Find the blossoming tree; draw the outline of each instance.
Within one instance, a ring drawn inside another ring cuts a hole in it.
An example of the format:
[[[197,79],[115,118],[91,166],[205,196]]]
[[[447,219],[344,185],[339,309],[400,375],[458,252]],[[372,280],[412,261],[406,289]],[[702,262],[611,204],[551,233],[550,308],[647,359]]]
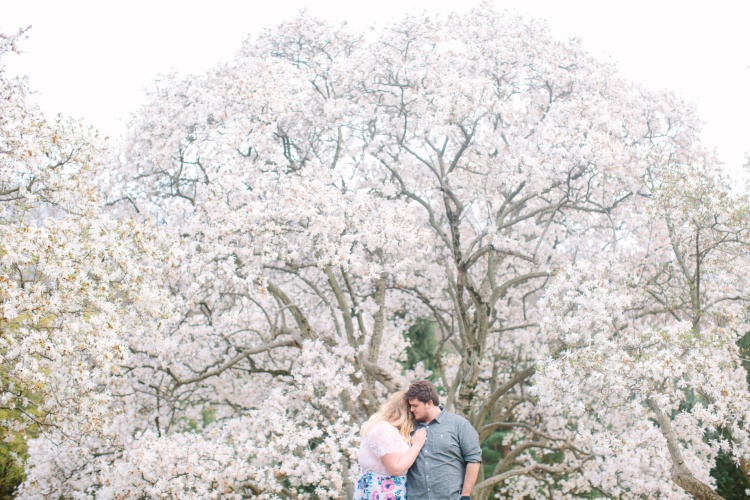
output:
[[[445,406],[468,417],[483,439],[502,434],[503,458],[477,483],[476,495],[576,496],[591,493],[626,497],[714,495],[708,473],[718,450],[747,460],[747,390],[734,341],[745,326],[745,202],[711,179],[715,162],[697,141],[698,123],[691,108],[671,94],[648,91],[621,79],[612,68],[589,57],[576,42],[555,42],[542,25],[483,8],[464,15],[408,17],[371,35],[302,16],[244,44],[234,61],[189,78],[164,77],[133,120],[115,172],[102,181],[110,216],[154,221],[176,244],[162,270],[174,315],[155,325],[159,334],[120,328],[130,354],[117,365],[123,374],[109,383],[122,411],[110,421],[111,434],[54,449],[39,439],[26,494],[204,497],[339,497],[349,495],[356,472],[356,428],[388,392],[426,374],[422,366],[403,372],[406,327],[426,318],[436,327],[435,376],[443,390]]]
[[[709,472],[719,451],[727,454],[747,471],[748,441],[747,425],[750,406],[746,376],[738,351],[738,335],[747,332],[747,277],[748,241],[747,197],[734,197],[720,173],[693,156],[687,164],[677,155],[660,168],[649,171],[646,184],[650,198],[639,228],[642,237],[613,255],[621,261],[613,262],[611,255],[599,261],[580,263],[564,271],[548,290],[545,300],[553,309],[541,328],[555,332],[561,354],[544,360],[535,388],[546,402],[561,406],[599,456],[588,465],[588,476],[617,494],[637,492],[650,497],[660,491],[654,477],[640,481],[639,488],[616,486],[618,476],[647,477],[655,467],[666,470],[676,485],[697,498],[722,498],[714,492]]]
[[[124,332],[141,342],[159,333],[158,320],[169,316],[167,295],[150,276],[159,276],[165,251],[147,222],[124,218],[117,221],[102,213],[102,202],[92,178],[101,173],[104,158],[98,137],[79,123],[59,118],[51,122],[29,101],[27,80],[8,77],[0,65],[0,361],[0,408],[6,418],[2,423],[3,437],[9,439],[16,435],[40,436],[30,443],[31,465],[43,460],[43,472],[52,475],[87,462],[86,457],[70,455],[72,461],[56,468],[54,455],[47,456],[40,448],[69,450],[81,447],[88,453],[98,453],[117,434],[112,425],[121,409],[115,391],[130,347]],[[0,57],[16,50],[23,31],[13,35],[0,35]]]

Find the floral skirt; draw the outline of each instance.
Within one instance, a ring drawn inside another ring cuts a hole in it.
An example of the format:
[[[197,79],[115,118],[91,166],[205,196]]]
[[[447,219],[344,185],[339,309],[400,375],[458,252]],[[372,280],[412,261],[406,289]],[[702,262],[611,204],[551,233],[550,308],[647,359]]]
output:
[[[406,500],[407,497],[406,492],[406,476],[398,476],[382,475],[371,472],[364,472],[359,478],[353,498],[353,500]]]

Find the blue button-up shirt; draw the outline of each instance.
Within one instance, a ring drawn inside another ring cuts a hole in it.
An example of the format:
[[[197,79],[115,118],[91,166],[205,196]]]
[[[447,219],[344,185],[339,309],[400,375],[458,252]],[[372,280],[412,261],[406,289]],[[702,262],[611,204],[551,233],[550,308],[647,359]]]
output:
[[[409,500],[451,500],[460,499],[467,463],[480,463],[482,454],[476,430],[464,417],[445,411],[441,405],[441,413],[428,424],[417,422],[416,429],[427,428],[427,440],[407,475],[407,496]]]

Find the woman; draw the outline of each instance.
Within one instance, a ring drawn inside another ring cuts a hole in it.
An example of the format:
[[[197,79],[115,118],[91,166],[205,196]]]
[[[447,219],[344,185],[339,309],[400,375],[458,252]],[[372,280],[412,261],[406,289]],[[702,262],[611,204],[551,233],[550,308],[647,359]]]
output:
[[[362,473],[358,481],[353,500],[406,500],[406,473],[415,460],[426,439],[426,432],[423,428],[411,436],[414,426],[403,391],[397,391],[388,400],[362,427],[361,434],[362,438],[359,453],[359,462]]]

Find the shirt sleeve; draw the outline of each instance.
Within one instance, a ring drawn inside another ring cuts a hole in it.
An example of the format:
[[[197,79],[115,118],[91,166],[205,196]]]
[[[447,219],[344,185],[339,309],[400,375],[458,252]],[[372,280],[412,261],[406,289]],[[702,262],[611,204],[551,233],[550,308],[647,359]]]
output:
[[[396,428],[388,423],[381,423],[373,428],[368,437],[368,444],[374,455],[379,459],[383,456],[391,453],[402,452],[405,444],[404,440]]]
[[[482,450],[479,441],[477,432],[471,424],[466,419],[462,419],[458,429],[459,437],[459,443],[463,459],[467,463],[478,463],[482,461]]]

